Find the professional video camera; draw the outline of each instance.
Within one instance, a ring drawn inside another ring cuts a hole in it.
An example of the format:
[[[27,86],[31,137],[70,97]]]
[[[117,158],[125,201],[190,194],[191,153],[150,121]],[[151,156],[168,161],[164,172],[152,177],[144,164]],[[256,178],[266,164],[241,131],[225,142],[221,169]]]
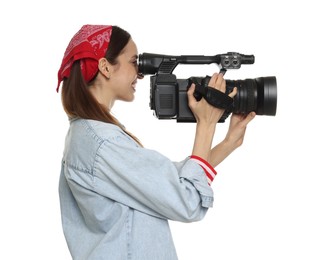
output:
[[[210,76],[202,77],[191,77],[187,79],[177,79],[172,72],[178,64],[210,64],[214,63],[218,64],[223,74],[229,69],[239,69],[242,64],[253,64],[255,59],[253,55],[245,55],[234,52],[229,52],[225,54],[220,54],[213,56],[190,56],[186,55],[176,56],[172,56],[149,53],[143,53],[139,55],[139,73],[143,75],[154,75],[150,77],[150,107],[154,112],[157,118],[162,119],[175,119],[179,122],[195,122],[195,119],[188,105],[187,91],[191,84],[195,83],[196,86],[194,96],[198,101],[203,97],[213,106],[225,109],[224,113],[219,122],[224,122],[227,117],[232,113],[239,114],[247,114],[252,111],[255,111],[257,115],[269,115],[273,116],[276,114],[277,100],[277,90],[276,77],[272,76],[268,77],[261,77],[253,79],[237,80],[226,80],[226,90],[225,94],[213,88],[208,87]],[[227,95],[232,91],[234,87],[237,87],[237,94],[233,99]]]

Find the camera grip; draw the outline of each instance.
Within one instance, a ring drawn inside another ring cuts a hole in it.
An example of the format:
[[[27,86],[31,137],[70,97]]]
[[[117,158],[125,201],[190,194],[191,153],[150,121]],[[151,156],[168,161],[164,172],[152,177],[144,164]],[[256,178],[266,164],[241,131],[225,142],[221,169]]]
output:
[[[232,98],[226,94],[216,89],[211,87],[207,87],[207,91],[206,92],[207,96],[205,97],[208,103],[215,107],[220,108],[227,110],[233,109],[232,108],[233,102],[233,98]]]
[[[233,105],[233,98],[232,98],[226,94],[214,88],[207,86],[209,87],[205,87],[200,85],[196,85],[195,92],[197,97],[197,93],[200,97],[204,97],[209,104],[215,107],[226,110],[231,110]]]

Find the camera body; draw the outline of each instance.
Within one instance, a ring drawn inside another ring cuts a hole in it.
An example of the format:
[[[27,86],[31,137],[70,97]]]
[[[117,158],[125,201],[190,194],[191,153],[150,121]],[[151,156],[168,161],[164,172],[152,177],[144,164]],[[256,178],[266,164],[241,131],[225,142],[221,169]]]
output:
[[[187,93],[189,82],[187,79],[177,79],[174,74],[158,74],[158,75],[150,77],[150,108],[154,111],[154,115],[159,119],[175,119],[179,122],[195,122],[195,119],[188,105],[187,97]]]
[[[144,53],[139,55],[139,73],[144,75],[153,74],[150,78],[150,107],[158,119],[176,119],[177,122],[194,122],[196,121],[188,105],[187,91],[193,81],[196,85],[196,89],[201,86],[208,89],[209,76],[203,77],[193,77],[186,79],[177,79],[176,75],[172,74],[173,71],[178,64],[206,64],[217,63],[220,67],[223,74],[228,69],[239,69],[242,64],[254,64],[254,55],[245,55],[234,52],[227,52],[229,53],[212,56],[171,56],[158,54]],[[228,95],[236,86],[238,91],[234,98],[231,106],[225,110],[219,122],[223,122],[232,112],[238,114],[246,114],[254,110],[259,115],[276,115],[277,95],[276,77],[262,77],[254,79],[238,80],[226,80],[226,90],[225,94]],[[202,98],[201,93],[195,92],[194,96],[198,100]],[[208,101],[207,96],[203,97]]]

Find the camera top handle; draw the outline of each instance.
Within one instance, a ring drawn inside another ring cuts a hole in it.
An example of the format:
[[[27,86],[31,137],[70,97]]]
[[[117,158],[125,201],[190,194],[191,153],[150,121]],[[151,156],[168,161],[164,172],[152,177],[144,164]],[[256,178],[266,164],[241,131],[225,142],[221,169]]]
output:
[[[229,52],[225,54],[220,54],[212,56],[194,55],[187,55],[175,56],[165,55],[150,53],[143,53],[139,55],[139,61],[138,65],[139,69],[139,73],[143,75],[164,74],[171,74],[175,68],[179,64],[207,64],[216,63],[224,69],[239,69],[242,64],[253,64],[255,59],[253,55],[245,55],[235,52]]]

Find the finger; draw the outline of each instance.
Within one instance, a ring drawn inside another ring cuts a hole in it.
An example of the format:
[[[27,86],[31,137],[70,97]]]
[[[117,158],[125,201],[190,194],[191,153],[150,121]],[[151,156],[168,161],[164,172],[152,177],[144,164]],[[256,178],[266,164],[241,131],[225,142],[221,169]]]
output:
[[[223,80],[224,82],[223,75],[222,73],[219,73],[216,80],[216,83],[220,85],[221,83],[222,85]]]
[[[223,92],[225,92],[226,88],[226,82],[223,77],[223,74],[221,73],[216,75],[218,76],[215,78],[215,82],[214,87],[215,88]]]
[[[254,111],[253,111],[249,113],[247,117],[248,119],[249,117],[249,122],[255,118],[256,114]]]
[[[195,97],[194,99],[194,94],[193,96],[195,89],[195,85],[193,82],[187,92],[189,102],[193,102],[194,100],[196,101]]]
[[[229,95],[232,99],[237,93],[237,87],[234,87],[232,92],[229,93]]]
[[[208,85],[212,87],[215,86],[216,81],[218,76],[218,73],[214,73],[211,78]]]
[[[220,88],[219,89],[223,92],[227,91],[226,90],[226,82],[223,77],[223,73],[222,75],[221,72],[218,78],[218,81],[220,81]]]
[[[193,82],[190,87],[188,89],[187,94],[192,96],[195,90],[195,85]]]
[[[256,113],[254,112],[250,112],[243,121],[243,122],[245,126],[252,120],[253,120],[256,115]]]

